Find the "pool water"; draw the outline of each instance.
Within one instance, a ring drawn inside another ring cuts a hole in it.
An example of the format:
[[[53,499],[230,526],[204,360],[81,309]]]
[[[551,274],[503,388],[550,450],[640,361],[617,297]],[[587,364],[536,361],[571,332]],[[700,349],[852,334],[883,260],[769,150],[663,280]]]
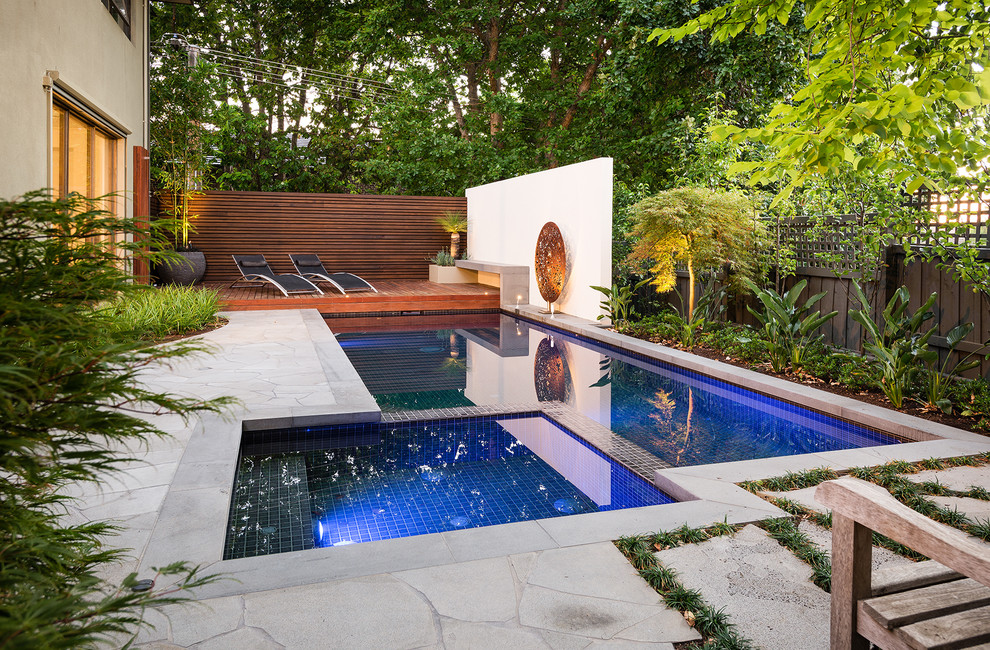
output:
[[[393,411],[560,401],[672,466],[707,464],[900,443],[899,438],[827,416],[783,401],[660,362],[630,354],[504,314],[483,314],[470,317],[450,317],[448,328],[420,321],[379,319],[371,326],[349,327],[348,318],[328,319],[328,324],[383,411]]]
[[[227,559],[348,544],[514,522],[668,503],[672,500],[643,479],[544,417],[533,415],[357,425],[245,433],[233,496],[223,559]]]

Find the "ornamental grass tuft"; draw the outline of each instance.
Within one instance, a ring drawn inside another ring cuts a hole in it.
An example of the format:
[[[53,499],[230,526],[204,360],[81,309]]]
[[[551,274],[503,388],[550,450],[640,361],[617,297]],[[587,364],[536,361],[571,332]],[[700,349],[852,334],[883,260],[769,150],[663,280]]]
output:
[[[216,290],[167,285],[159,288],[143,287],[131,293],[123,294],[104,304],[97,310],[99,315],[107,319],[109,331],[113,334],[134,336],[143,340],[160,340],[173,335],[181,335],[215,326],[219,323],[220,295]]]

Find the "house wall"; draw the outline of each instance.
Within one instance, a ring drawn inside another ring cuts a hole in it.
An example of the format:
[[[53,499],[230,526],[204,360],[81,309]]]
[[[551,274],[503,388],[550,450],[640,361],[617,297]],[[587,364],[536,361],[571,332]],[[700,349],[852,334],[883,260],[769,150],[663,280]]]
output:
[[[567,251],[567,269],[563,290],[554,310],[593,320],[601,313],[599,305],[602,295],[591,289],[591,285],[607,286],[611,284],[611,237],[613,165],[609,157],[589,161],[472,188],[466,191],[468,210],[468,254],[472,260],[524,265],[530,267],[530,302],[542,305],[534,269],[535,248],[538,235],[546,222],[553,220],[561,230]]]
[[[147,0],[132,0],[131,39],[126,36],[99,0],[0,0],[0,153],[0,197],[11,198],[29,191],[51,186],[49,152],[50,98],[42,83],[47,70],[59,71],[58,84],[127,134],[124,144],[118,151],[116,186],[126,192],[124,216],[133,216],[132,190],[133,146],[147,146],[145,121],[147,96],[145,78]]]

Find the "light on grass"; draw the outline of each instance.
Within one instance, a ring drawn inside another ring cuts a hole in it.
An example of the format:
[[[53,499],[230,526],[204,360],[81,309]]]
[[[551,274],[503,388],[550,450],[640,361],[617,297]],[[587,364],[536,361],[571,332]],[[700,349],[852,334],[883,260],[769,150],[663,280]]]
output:
[[[101,311],[109,319],[109,327],[112,331],[133,333],[138,338],[156,340],[172,335],[183,334],[203,329],[215,324],[220,306],[219,292],[211,289],[198,289],[169,285],[159,288],[149,288],[129,295],[121,296],[105,305]]]

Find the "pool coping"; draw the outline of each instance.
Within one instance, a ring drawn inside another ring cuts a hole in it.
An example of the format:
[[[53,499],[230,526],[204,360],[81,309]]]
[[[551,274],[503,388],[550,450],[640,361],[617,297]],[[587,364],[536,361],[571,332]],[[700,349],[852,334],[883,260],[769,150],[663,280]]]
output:
[[[218,597],[321,582],[613,540],[621,536],[674,528],[681,525],[702,526],[717,522],[740,524],[787,514],[740,487],[735,483],[826,465],[839,469],[882,462],[978,454],[990,450],[988,438],[929,422],[870,405],[849,405],[851,400],[610,332],[589,321],[563,315],[544,318],[537,308],[519,308],[503,311],[627,350],[745,386],[762,378],[765,391],[797,403],[806,398],[822,410],[855,422],[859,414],[875,423],[897,422],[898,432],[913,431],[929,439],[913,443],[738,462],[655,470],[654,481],[665,492],[678,499],[678,503],[507,524],[342,546],[221,561],[242,431],[251,429],[378,421],[382,414],[369,407],[364,393],[356,387],[341,385],[345,395],[355,395],[354,408],[341,400],[329,414],[310,407],[303,413],[244,410],[236,421],[212,414],[197,418],[140,561],[139,572],[143,576],[156,566],[165,566],[180,558],[203,566],[206,573],[221,573],[231,578],[196,590],[199,598]],[[348,363],[338,345],[324,322],[305,309],[303,317],[313,341],[320,341],[321,363],[329,378],[354,377],[353,367],[341,369],[337,364]]]

